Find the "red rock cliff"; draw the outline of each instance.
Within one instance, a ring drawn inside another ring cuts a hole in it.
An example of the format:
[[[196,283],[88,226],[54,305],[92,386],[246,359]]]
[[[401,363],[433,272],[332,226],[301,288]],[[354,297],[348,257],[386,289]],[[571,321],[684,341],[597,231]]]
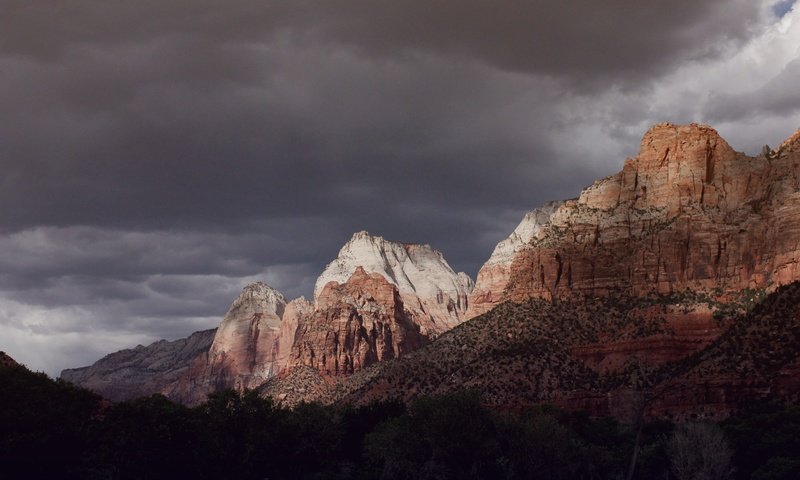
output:
[[[578,199],[567,201],[552,212],[524,249],[520,249],[507,264],[508,281],[486,286],[480,273],[470,304],[477,314],[504,300],[532,297],[552,298],[579,292],[588,295],[603,295],[612,291],[639,295],[651,292],[667,293],[689,289],[722,294],[749,288],[772,288],[799,278],[800,240],[800,135],[796,134],[776,150],[764,156],[751,157],[735,152],[711,127],[695,124],[684,126],[660,123],[645,133],[638,156],[626,161],[621,172],[598,181],[583,191]]]
[[[318,296],[316,309],[305,313],[299,320],[291,351],[286,367],[309,366],[318,370],[325,375],[352,374],[376,362],[398,357],[419,347],[428,341],[428,337],[423,334],[412,313],[406,309],[398,289],[379,273],[367,273],[359,266],[345,283],[328,282]]]

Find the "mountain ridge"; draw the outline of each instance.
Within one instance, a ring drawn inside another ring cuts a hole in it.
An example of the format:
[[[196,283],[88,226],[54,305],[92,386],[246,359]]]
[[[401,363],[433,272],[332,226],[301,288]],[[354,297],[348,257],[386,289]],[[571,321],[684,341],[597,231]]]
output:
[[[543,356],[519,371],[536,371],[537,383],[518,372],[504,378],[501,365],[484,365],[466,350],[451,352],[448,362],[427,365],[436,373],[448,365],[464,387],[478,380],[463,372],[495,369],[489,380],[510,388],[526,384],[531,398],[599,412],[625,411],[581,390],[573,399],[563,386],[628,373],[634,360],[654,369],[676,364],[707,348],[732,328],[752,301],[800,279],[800,206],[800,129],[779,147],[752,158],[733,150],[711,126],[695,124],[677,125],[666,123],[653,126],[643,137],[637,157],[626,159],[621,171],[587,186],[576,199],[552,202],[528,213],[509,237],[498,244],[472,284],[466,275],[454,272],[441,254],[429,246],[391,242],[363,231],[354,234],[316,282],[313,303],[300,299],[285,303],[271,343],[260,349],[256,337],[245,339],[241,351],[270,351],[269,360],[245,361],[252,366],[277,365],[251,383],[219,382],[219,371],[205,374],[213,388],[256,388],[283,401],[377,398],[391,390],[392,381],[379,380],[391,366],[419,358],[449,342],[454,328],[484,336],[475,326],[492,329],[485,317],[500,322],[499,314],[517,315],[527,301],[571,307],[577,318],[565,319],[578,329],[594,324],[596,339],[562,345],[567,340],[535,325],[562,328],[558,324],[531,313],[509,333],[494,332],[495,348],[518,334],[531,341],[516,348],[524,352],[533,348]],[[554,373],[542,358],[566,364],[577,376]],[[602,312],[623,323],[623,330],[596,317]],[[409,382],[407,394],[436,393]],[[366,393],[358,393],[364,382],[385,382]],[[210,358],[200,356],[190,371],[200,371]],[[177,397],[188,404],[202,401],[201,395]],[[400,370],[390,374],[399,378],[408,373]],[[618,402],[630,404],[621,393]]]

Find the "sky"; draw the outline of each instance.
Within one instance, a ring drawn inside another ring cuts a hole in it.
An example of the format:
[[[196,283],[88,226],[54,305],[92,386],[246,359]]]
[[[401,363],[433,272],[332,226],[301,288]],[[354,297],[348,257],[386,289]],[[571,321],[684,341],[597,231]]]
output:
[[[800,127],[800,11],[791,0],[539,0],[404,0],[169,0],[0,0],[0,348],[30,367],[56,376],[63,368],[87,365],[110,352],[215,327],[245,284],[261,279],[291,298],[311,294],[316,277],[355,231],[366,230],[393,240],[431,244],[457,269],[474,276],[497,242],[510,234],[525,212],[551,200],[576,197],[584,186],[621,169],[625,157],[636,155],[642,134],[655,122],[709,123],[740,152],[757,153],[765,143],[776,146]]]

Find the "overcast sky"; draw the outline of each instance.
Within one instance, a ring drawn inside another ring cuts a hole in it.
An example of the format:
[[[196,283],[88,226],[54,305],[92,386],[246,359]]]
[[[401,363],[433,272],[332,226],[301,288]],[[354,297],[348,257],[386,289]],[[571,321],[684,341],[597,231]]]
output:
[[[56,375],[62,368],[89,364],[108,352],[215,326],[245,283],[261,279],[289,296],[310,295],[315,278],[354,232],[363,229],[390,239],[429,244],[442,251],[452,266],[474,276],[497,242],[509,234],[525,212],[549,200],[571,198],[592,181],[620,170],[625,157],[635,155],[643,132],[654,122],[698,122],[712,124],[736,149],[754,154],[764,144],[777,145],[800,126],[800,12],[787,0],[545,0],[522,2],[515,0],[227,0],[0,0],[0,348],[30,367]]]

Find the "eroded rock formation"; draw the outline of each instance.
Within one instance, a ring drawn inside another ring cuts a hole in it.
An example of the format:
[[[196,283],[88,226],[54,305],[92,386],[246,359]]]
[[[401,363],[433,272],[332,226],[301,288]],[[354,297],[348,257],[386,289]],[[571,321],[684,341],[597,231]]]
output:
[[[765,370],[757,365],[736,372],[724,367],[736,349],[719,350],[727,334],[735,346],[747,342],[769,362],[775,346],[758,344],[758,329],[734,330],[774,318],[756,313],[742,317],[769,292],[800,278],[800,131],[774,150],[753,158],[736,152],[709,126],[660,124],[647,131],[636,159],[627,159],[621,172],[596,182],[573,200],[549,204],[528,214],[508,239],[498,244],[473,285],[468,276],[454,272],[440,254],[428,246],[396,243],[360,231],[344,246],[317,281],[313,301],[298,299],[288,303],[266,285],[249,286],[227,314],[210,349],[198,355],[184,376],[161,390],[186,403],[200,402],[208,392],[222,388],[252,388],[264,383],[263,392],[290,403],[303,400],[364,402],[389,395],[406,398],[471,386],[487,392],[490,403],[504,407],[546,402],[626,417],[650,380],[662,388],[647,408],[654,417],[709,410],[723,413],[737,404],[730,398],[756,398],[764,392],[782,392],[783,398],[800,393],[796,308],[788,316],[790,331],[775,368]],[[799,286],[773,297],[773,309],[786,297],[797,298]],[[781,335],[779,326],[769,325],[767,336]],[[516,302],[491,310],[506,299]]]
[[[454,272],[441,253],[426,245],[393,242],[363,231],[355,234],[341,249],[336,259],[329,263],[316,282],[314,295],[316,303],[326,285],[332,282],[345,283],[360,266],[366,273],[378,273],[396,287],[407,308],[415,313],[416,321],[424,335],[434,336],[448,330],[467,318],[468,298],[474,284],[467,274]]]
[[[413,314],[407,311],[397,287],[379,273],[367,273],[360,265],[345,283],[328,282],[316,298],[317,308],[299,322],[287,368],[299,366],[311,366],[326,375],[351,374],[377,362],[398,357],[416,349],[428,341],[428,337],[421,332]]]
[[[536,229],[527,245],[499,265],[491,259],[480,273],[471,301],[473,311],[485,311],[504,299],[520,300],[529,297],[552,298],[581,293],[591,296],[622,292],[638,295],[696,290],[724,295],[748,288],[772,288],[800,278],[800,191],[800,175],[797,134],[767,156],[751,157],[735,152],[715,131],[708,126],[660,124],[650,129],[643,138],[638,157],[626,160],[623,171],[601,180],[584,190],[578,199],[564,202],[546,216],[547,222]],[[492,271],[511,272],[492,276]]]
[[[518,254],[529,246],[529,243],[541,233],[544,227],[550,223],[550,219],[554,212],[565,203],[564,202],[551,202],[540,208],[528,212],[510,236],[497,244],[489,259],[482,267],[478,273],[476,282],[469,301],[468,318],[484,313],[503,300],[505,296],[505,290],[509,282],[511,274],[511,267]]]

